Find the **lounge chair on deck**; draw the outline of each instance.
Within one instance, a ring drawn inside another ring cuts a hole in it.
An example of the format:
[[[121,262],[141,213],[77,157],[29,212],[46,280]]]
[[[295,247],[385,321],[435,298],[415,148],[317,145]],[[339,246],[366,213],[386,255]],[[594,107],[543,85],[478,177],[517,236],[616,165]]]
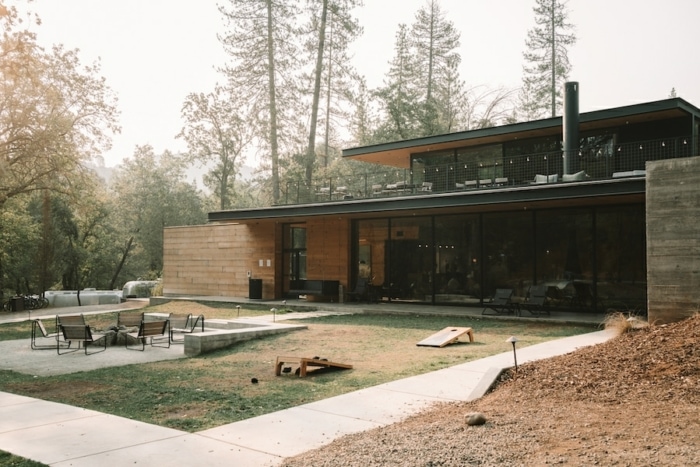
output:
[[[482,315],[486,315],[488,311],[491,311],[498,315],[505,314],[515,314],[516,308],[512,301],[513,289],[497,289],[493,297],[489,303],[485,303],[485,307],[482,312]]]
[[[547,286],[531,286],[528,291],[528,295],[525,300],[518,306],[520,312],[525,311],[536,317],[538,317],[543,314],[550,315],[547,302]]]

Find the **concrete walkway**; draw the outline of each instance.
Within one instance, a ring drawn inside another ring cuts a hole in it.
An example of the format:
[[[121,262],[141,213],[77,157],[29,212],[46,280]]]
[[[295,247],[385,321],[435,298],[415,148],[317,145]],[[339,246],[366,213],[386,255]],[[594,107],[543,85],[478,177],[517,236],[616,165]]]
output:
[[[467,401],[482,397],[502,370],[513,366],[513,352],[505,353],[422,375],[411,377],[250,419],[195,433],[189,433],[61,404],[0,392],[0,449],[52,466],[92,466],[97,465],[124,466],[137,464],[146,465],[231,466],[275,466],[287,458],[323,446],[344,435],[363,431],[397,422],[427,408],[435,402]],[[568,353],[580,347],[602,343],[614,335],[608,331],[598,331],[517,349],[518,364]]]

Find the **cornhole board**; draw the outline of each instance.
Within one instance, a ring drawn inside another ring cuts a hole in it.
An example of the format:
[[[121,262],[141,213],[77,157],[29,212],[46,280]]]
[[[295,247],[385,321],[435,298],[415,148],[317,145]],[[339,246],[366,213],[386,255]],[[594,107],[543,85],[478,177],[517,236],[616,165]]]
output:
[[[415,345],[419,346],[443,347],[449,344],[457,342],[461,335],[468,334],[470,342],[474,342],[473,330],[469,327],[446,327],[440,331],[421,341]]]
[[[275,375],[280,376],[284,363],[295,363],[299,365],[299,377],[306,377],[308,367],[332,368],[349,369],[353,369],[352,365],[341,363],[328,361],[327,359],[282,356],[278,356],[276,360],[275,369]]]

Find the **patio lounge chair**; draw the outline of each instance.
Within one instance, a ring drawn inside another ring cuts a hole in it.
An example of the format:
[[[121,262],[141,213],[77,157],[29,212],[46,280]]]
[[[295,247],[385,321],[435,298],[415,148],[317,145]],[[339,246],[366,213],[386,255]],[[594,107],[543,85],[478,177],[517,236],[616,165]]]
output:
[[[153,347],[157,347],[170,348],[170,336],[168,332],[169,320],[159,320],[157,321],[141,321],[138,332],[130,332],[125,334],[125,347],[130,350],[144,350],[147,342]],[[129,338],[141,340],[142,348],[138,349],[129,347]],[[158,345],[154,344],[154,339],[158,339],[163,338],[167,341],[167,345],[163,344]]]
[[[125,328],[129,330],[129,331],[133,331],[140,326],[141,323],[144,319],[144,312],[129,312],[119,311],[117,319],[117,327],[121,329],[121,328]]]
[[[204,316],[201,314],[194,318],[191,313],[187,314],[171,314],[169,320],[169,334],[170,342],[174,344],[177,343],[184,343],[184,336],[180,339],[175,339],[174,334],[176,333],[183,334],[194,333],[198,326],[201,326],[201,331],[204,332]]]
[[[348,293],[348,300],[351,301],[358,302],[363,301],[370,302],[369,291],[369,282],[367,278],[361,277],[357,279],[356,285],[354,291]]]
[[[60,345],[59,340],[59,332],[56,330],[51,333],[47,332],[44,323],[39,319],[32,320],[31,339],[31,349],[36,350],[54,349]],[[38,341],[43,339],[51,339],[51,344],[49,345],[47,341],[45,344],[39,344]]]
[[[87,350],[88,345],[95,343],[101,340],[103,341],[103,346],[101,350],[91,353],[98,353],[106,350],[107,344],[106,334],[93,334],[89,326],[87,325],[69,325],[63,324],[60,328],[64,341],[68,342],[68,349],[72,346],[73,342],[77,342],[77,347],[63,352],[60,351],[65,348],[57,344],[56,348],[59,355],[76,351],[83,347],[86,355],[90,355]]]
[[[550,315],[547,303],[547,286],[531,286],[528,291],[528,295],[524,301],[518,306],[520,312],[524,310],[536,317],[538,317],[543,314]]]
[[[482,312],[482,315],[490,314],[486,312],[491,311],[498,315],[503,314],[515,314],[516,309],[512,301],[513,289],[497,289],[493,297],[489,303],[485,303],[485,307]]]
[[[74,325],[83,326],[88,325],[86,324],[83,314],[77,315],[56,315],[56,332],[58,335],[56,340],[61,341],[63,338],[61,327],[67,325]]]

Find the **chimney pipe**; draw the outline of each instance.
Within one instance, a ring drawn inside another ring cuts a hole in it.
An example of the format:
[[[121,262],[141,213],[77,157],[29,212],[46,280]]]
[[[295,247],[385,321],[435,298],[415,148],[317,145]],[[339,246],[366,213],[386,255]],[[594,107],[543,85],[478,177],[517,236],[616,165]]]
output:
[[[573,174],[576,170],[576,165],[578,161],[577,156],[580,144],[579,133],[579,86],[578,82],[566,82],[564,86],[564,104],[563,127],[563,174]]]

